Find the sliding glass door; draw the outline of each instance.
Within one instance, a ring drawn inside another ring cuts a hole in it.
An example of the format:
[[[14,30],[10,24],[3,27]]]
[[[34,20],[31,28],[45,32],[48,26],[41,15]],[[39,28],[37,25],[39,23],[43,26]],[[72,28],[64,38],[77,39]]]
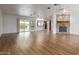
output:
[[[35,29],[35,22],[33,21],[29,21],[21,19],[19,23],[19,28],[20,26],[19,31],[19,32],[23,32],[30,31],[34,31]]]
[[[29,21],[25,21],[25,31],[30,31],[30,22]]]
[[[28,21],[22,20],[21,19],[19,23],[20,25],[20,30],[19,28],[20,32],[23,32],[31,30],[29,29],[30,25],[30,22]]]

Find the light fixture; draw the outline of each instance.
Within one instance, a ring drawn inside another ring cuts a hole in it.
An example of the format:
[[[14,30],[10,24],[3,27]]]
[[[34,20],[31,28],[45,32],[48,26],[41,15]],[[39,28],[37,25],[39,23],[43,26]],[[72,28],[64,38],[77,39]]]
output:
[[[51,9],[51,7],[48,7],[48,9]]]
[[[37,18],[37,20],[45,20],[42,18]]]
[[[59,4],[54,4],[54,6],[57,6],[61,4]]]
[[[63,11],[63,14],[67,12],[67,11],[64,7],[62,13]]]

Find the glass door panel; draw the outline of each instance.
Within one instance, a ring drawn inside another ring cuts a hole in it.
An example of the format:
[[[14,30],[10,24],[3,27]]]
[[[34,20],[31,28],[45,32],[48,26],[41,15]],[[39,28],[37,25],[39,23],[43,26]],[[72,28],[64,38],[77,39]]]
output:
[[[20,30],[19,28],[20,32],[26,31],[25,30],[25,24],[24,20],[20,20]]]
[[[35,28],[35,21],[30,21],[30,31],[33,31]]]
[[[22,32],[29,31],[30,29],[30,22],[25,20],[20,20],[19,25],[20,23],[20,30],[19,28],[20,32]]]
[[[29,31],[30,30],[29,26],[30,28],[30,22],[29,21],[25,21],[25,31]]]

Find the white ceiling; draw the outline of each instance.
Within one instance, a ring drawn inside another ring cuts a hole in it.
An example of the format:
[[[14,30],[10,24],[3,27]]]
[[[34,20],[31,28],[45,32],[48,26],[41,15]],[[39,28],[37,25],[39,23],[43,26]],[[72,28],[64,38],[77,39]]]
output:
[[[49,15],[49,11],[51,15],[52,14],[56,12],[58,12],[64,8],[69,11],[72,12],[79,12],[79,4],[71,4],[73,5],[69,4],[63,5],[61,4],[57,6],[54,6],[54,4],[0,4],[0,9],[2,9],[3,13],[11,14],[25,16],[38,16],[43,17]],[[50,7],[52,8],[48,10],[48,7]]]

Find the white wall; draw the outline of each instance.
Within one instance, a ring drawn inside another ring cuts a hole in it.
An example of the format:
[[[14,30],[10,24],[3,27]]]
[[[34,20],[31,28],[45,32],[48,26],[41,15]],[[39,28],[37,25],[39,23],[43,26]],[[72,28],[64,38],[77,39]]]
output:
[[[3,15],[3,33],[16,33],[17,31],[17,16],[10,15],[4,14]]]
[[[70,32],[71,34],[75,34],[79,35],[79,12],[78,12],[71,14],[70,21]]]
[[[10,14],[11,15],[7,14],[3,14],[3,33],[17,33],[18,32],[17,29],[17,19],[21,19],[29,21],[35,21],[35,19],[30,17],[15,16]]]
[[[3,31],[1,30],[3,30],[2,27],[3,27],[2,24],[3,23],[2,20],[3,22],[2,17],[2,11],[0,9],[0,37]]]

